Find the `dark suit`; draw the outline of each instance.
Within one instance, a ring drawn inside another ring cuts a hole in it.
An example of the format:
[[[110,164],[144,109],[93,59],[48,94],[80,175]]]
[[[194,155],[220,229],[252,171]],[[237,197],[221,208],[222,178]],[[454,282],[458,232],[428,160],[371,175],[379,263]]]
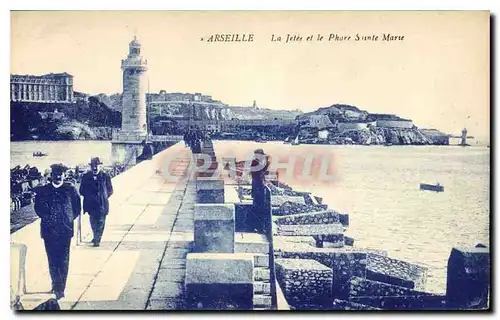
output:
[[[36,189],[35,203],[34,208],[36,213],[41,219],[41,236],[44,240],[46,251],[48,258],[50,275],[52,280],[52,288],[54,292],[64,292],[68,273],[69,265],[70,242],[74,234],[74,221],[79,215],[81,211],[81,200],[74,186],[68,183],[64,183],[61,187],[56,188],[51,184],[45,185]]]
[[[109,211],[109,202],[108,198],[113,194],[113,190],[110,176],[102,171],[95,175],[92,172],[88,172],[83,175],[80,187],[80,194],[84,197],[83,204],[83,211],[89,213],[91,226],[94,234],[94,242],[100,243],[105,225],[106,216]]]

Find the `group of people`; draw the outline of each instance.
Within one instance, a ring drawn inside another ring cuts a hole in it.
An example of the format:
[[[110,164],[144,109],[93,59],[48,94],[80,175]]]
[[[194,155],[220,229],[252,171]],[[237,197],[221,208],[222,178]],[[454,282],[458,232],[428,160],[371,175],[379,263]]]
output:
[[[109,198],[113,193],[113,189],[110,176],[102,170],[102,163],[98,157],[93,157],[90,162],[91,170],[84,174],[78,192],[73,184],[65,180],[65,174],[68,168],[61,164],[52,164],[50,175],[50,183],[37,188],[34,203],[35,212],[41,219],[41,236],[44,242],[46,252],[48,259],[49,271],[52,282],[52,291],[58,300],[65,296],[65,290],[69,267],[70,247],[71,240],[74,235],[74,220],[80,216],[82,209],[80,194],[83,198],[83,213],[88,213],[93,234],[92,245],[99,248],[104,230],[106,218],[109,211]]]
[[[205,140],[206,138],[202,131],[197,128],[191,128],[184,134],[183,139],[186,146],[191,148],[192,153],[201,153],[202,146],[201,145],[202,140]]]

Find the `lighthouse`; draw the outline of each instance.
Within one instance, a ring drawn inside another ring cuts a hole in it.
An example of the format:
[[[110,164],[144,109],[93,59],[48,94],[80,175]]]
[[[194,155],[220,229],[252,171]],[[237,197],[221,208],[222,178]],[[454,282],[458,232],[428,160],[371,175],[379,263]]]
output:
[[[141,55],[141,45],[135,36],[129,44],[129,52],[126,58],[121,60],[121,68],[123,72],[122,114],[121,130],[113,134],[112,149],[112,154],[113,162],[125,164],[126,167],[132,166],[136,164],[136,157],[140,154],[142,147],[142,142],[146,140],[148,130],[147,126],[146,105],[147,80],[146,75],[147,69],[147,61]]]
[[[465,127],[462,131],[461,140],[460,145],[463,146],[468,146],[467,141],[467,130]]]
[[[144,60],[141,55],[141,45],[135,36],[129,45],[129,53],[126,59],[122,59],[121,68],[123,72],[122,116],[122,125],[121,130],[123,134],[127,134],[131,138],[145,138],[147,133],[146,110],[146,103],[147,81],[146,75],[147,69],[147,60]]]

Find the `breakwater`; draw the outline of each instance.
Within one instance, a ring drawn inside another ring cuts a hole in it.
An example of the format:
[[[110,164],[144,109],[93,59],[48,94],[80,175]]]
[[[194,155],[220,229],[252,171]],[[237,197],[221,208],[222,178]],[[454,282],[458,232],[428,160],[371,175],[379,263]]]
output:
[[[489,272],[489,248],[470,248],[448,250],[449,260],[448,265],[447,292],[442,294],[427,291],[426,286],[429,267],[392,257],[384,248],[365,248],[356,246],[356,239],[346,234],[351,220],[348,214],[336,212],[323,203],[323,199],[308,192],[295,191],[284,183],[271,179],[269,186],[270,199],[257,199],[257,203],[269,201],[269,213],[273,221],[273,236],[269,243],[269,257],[277,260],[269,266],[270,278],[275,275],[277,283],[290,307],[297,310],[312,309],[330,310],[334,309],[351,310],[356,309],[421,310],[484,309],[488,308]],[[251,232],[255,217],[251,206],[250,186],[241,185],[246,181],[239,181],[237,187],[220,180],[200,182],[208,184],[197,188],[198,200],[210,198],[211,205],[195,205],[195,249],[198,241],[209,244],[201,247],[194,256],[187,255],[187,274],[194,271],[198,276],[193,278],[201,279],[200,273],[211,279],[200,286],[191,286],[194,301],[202,301],[201,306],[215,304],[209,296],[199,296],[199,291],[216,290],[229,281],[227,273],[231,274],[230,279],[244,283],[244,288],[229,299],[225,294],[218,296],[218,308],[237,308],[248,309],[250,299],[257,299],[249,293],[251,269],[248,265],[240,268],[241,275],[235,275],[233,270],[224,269],[224,274],[204,274],[223,260],[233,261],[238,253],[236,242],[239,237],[237,232]],[[471,286],[477,288],[460,297],[451,288]],[[209,177],[217,167],[216,153],[211,151],[213,171],[202,172],[202,177]],[[210,227],[205,223],[197,230],[197,215],[200,220],[207,219],[219,228]],[[189,258],[203,259],[203,263],[197,260],[190,268]],[[239,200],[230,199],[228,188],[237,196]],[[205,242],[197,236],[198,232],[205,235]],[[271,290],[269,301],[274,297]],[[264,241],[261,248],[267,249]],[[463,268],[464,264],[472,267]]]
[[[449,250],[451,254],[448,263],[447,289],[445,294],[430,293],[426,289],[428,268],[421,265],[390,257],[384,249],[368,249],[355,246],[355,240],[345,234],[349,226],[349,215],[332,210],[322,203],[323,199],[306,192],[298,192],[278,181],[271,181],[270,185],[274,235],[273,240],[276,268],[276,277],[286,299],[293,310],[438,310],[467,309],[487,309],[489,304],[489,249],[482,245],[471,248]],[[248,199],[248,187],[240,193],[243,200]],[[466,289],[466,293],[456,291],[458,287]]]

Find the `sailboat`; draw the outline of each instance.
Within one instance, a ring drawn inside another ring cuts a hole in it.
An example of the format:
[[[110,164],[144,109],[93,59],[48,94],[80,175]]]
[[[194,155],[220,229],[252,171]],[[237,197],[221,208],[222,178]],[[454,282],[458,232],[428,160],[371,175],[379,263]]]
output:
[[[299,145],[300,144],[299,141],[299,135],[297,135],[297,136],[293,142],[290,144],[295,145]]]

